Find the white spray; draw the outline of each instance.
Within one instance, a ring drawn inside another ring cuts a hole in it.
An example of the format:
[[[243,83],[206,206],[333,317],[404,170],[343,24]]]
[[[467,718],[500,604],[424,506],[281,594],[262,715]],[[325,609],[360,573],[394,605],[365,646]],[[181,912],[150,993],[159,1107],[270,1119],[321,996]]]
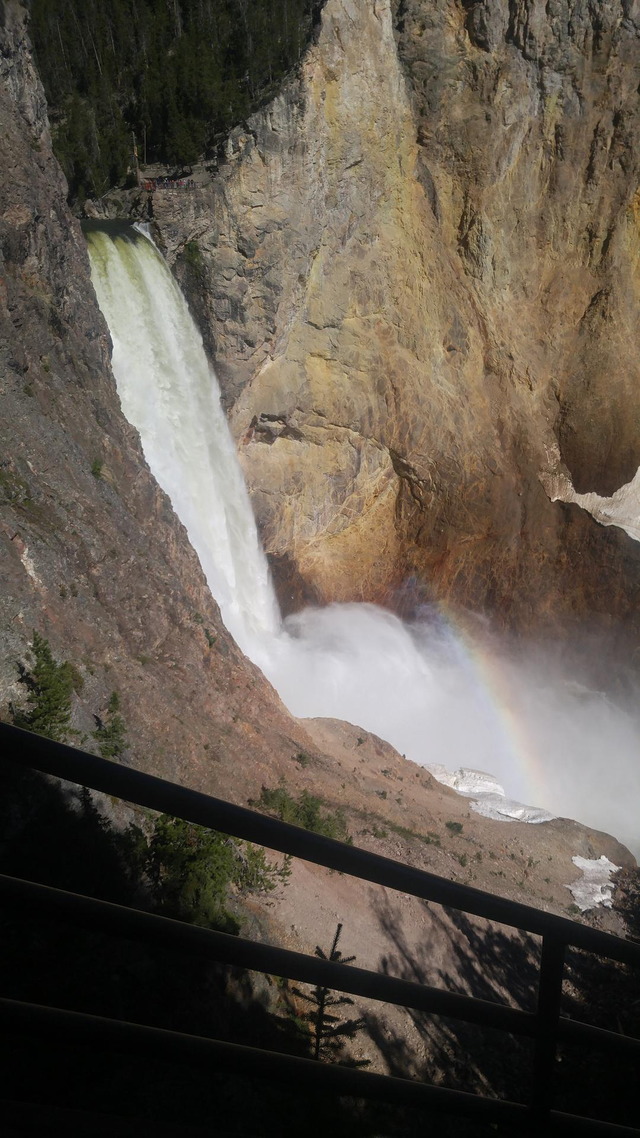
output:
[[[485,667],[449,626],[430,617],[410,625],[372,605],[333,605],[301,612],[281,623],[235,450],[219,400],[219,390],[182,294],[151,240],[128,229],[115,235],[93,228],[88,233],[93,283],[113,340],[113,368],[124,413],[139,432],[147,461],[187,530],[227,626],[243,650],[262,668],[294,715],[342,718],[382,737],[410,759],[431,766],[478,768],[492,772],[514,798],[539,802],[554,813],[568,815],[610,832],[637,849],[640,796],[640,733],[637,717],[626,714],[599,695],[581,687],[562,669],[511,658],[494,648],[491,671],[500,673],[499,693],[487,680]]]

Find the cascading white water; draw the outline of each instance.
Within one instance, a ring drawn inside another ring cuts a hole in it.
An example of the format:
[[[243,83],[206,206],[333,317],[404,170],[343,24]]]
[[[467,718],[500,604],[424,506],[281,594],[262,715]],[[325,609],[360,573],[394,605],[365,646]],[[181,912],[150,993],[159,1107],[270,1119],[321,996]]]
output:
[[[94,289],[111,334],[113,346],[113,368],[124,415],[139,431],[146,459],[159,484],[167,493],[199,557],[212,592],[220,605],[226,625],[247,654],[266,636],[273,636],[279,625],[278,608],[271,587],[267,565],[258,538],[247,492],[221,405],[218,383],[210,368],[183,295],[151,239],[130,227],[110,232],[95,227],[87,230]]]
[[[88,233],[93,283],[113,340],[113,368],[124,413],[140,433],[147,461],[185,526],[227,626],[243,650],[262,668],[294,715],[341,718],[380,736],[421,765],[478,768],[492,772],[516,799],[541,802],[548,809],[608,830],[637,849],[640,796],[640,732],[637,719],[579,684],[561,668],[473,646],[431,613],[410,625],[371,605],[333,605],[296,614],[281,624],[235,450],[220,404],[218,388],[182,294],[150,238],[123,225],[118,231],[92,227]]]

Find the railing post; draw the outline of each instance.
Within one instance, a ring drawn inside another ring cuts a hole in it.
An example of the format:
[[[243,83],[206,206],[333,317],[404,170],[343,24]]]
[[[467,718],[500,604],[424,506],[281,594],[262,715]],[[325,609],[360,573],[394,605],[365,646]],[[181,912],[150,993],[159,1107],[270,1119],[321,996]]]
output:
[[[554,1075],[563,978],[565,951],[565,943],[545,934],[542,944],[537,1014],[538,1022],[535,1047],[533,1085],[531,1106],[534,1120],[538,1125],[548,1120],[552,1102]]]

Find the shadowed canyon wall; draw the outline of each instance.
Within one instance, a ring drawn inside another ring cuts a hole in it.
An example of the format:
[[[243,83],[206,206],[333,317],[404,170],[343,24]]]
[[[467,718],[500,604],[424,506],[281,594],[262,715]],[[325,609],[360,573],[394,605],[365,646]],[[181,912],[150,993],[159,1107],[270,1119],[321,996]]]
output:
[[[577,489],[609,493],[633,475],[640,461],[637,330],[640,11],[638,4],[524,0],[466,3],[450,0],[327,0],[315,44],[280,97],[231,136],[214,183],[188,196],[157,192],[152,207],[162,240],[191,298],[221,380],[264,541],[276,568],[285,605],[295,608],[303,598],[393,600],[400,582],[416,581],[419,593],[494,611],[506,624],[600,612],[625,615],[637,607],[638,550],[622,531],[601,529],[579,509],[549,502],[540,480],[558,470],[573,477]]]
[[[249,793],[259,792],[260,781],[290,767],[296,749],[318,754],[303,728],[288,715],[261,675],[242,655],[224,627],[185,532],[146,466],[137,435],[122,415],[110,366],[108,333],[92,289],[85,239],[66,205],[66,185],[51,151],[44,96],[31,62],[21,6],[0,3],[0,151],[4,175],[0,187],[0,437],[0,629],[0,715],[6,718],[11,701],[21,704],[27,691],[17,680],[34,629],[47,638],[57,659],[70,661],[77,671],[72,721],[80,736],[95,729],[94,714],[104,714],[111,690],[119,690],[134,765],[245,802]]]

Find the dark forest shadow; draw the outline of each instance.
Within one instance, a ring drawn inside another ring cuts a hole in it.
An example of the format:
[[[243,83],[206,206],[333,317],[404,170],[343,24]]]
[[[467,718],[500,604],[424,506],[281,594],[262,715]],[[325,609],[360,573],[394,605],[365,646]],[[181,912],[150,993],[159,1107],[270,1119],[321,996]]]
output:
[[[0,912],[0,995],[304,1056],[309,1054],[308,1038],[278,1004],[277,987],[266,978],[171,951],[5,908]],[[15,1039],[3,1062],[3,1073],[13,1101],[138,1118],[151,1134],[154,1123],[186,1127],[207,1124],[222,1138],[250,1138],[334,1134],[341,1138],[373,1133],[365,1112],[334,1096],[212,1070],[207,1077],[183,1063],[169,1063],[123,1054]],[[0,764],[0,871],[138,908],[150,908],[150,897],[128,836],[108,825],[87,794],[5,761]]]

